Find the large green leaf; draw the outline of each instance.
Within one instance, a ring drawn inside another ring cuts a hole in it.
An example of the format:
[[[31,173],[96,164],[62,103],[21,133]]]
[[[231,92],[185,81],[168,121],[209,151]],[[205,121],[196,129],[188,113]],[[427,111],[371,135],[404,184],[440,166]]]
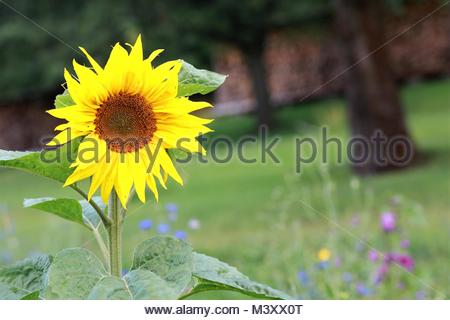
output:
[[[107,276],[100,279],[95,286],[94,286],[87,299],[92,300],[128,300],[132,299],[131,293],[127,286],[126,282],[122,279],[115,277],[111,276]]]
[[[46,299],[86,299],[99,281],[104,277],[108,275],[99,259],[91,252],[85,249],[79,248],[64,249],[56,255],[52,264],[48,272],[48,282],[45,294]]]
[[[210,71],[201,69],[197,69],[192,65],[184,61],[183,62],[182,67],[179,73],[179,79],[178,96],[190,96],[194,94],[206,94],[211,92],[217,89],[225,80],[227,76],[223,75]]]
[[[194,259],[194,268],[193,273],[195,277],[199,279],[197,284],[192,291],[191,294],[198,292],[212,290],[232,290],[240,292],[247,295],[259,298],[278,299],[292,299],[288,295],[278,290],[276,290],[266,285],[261,284],[251,280],[240,272],[235,268],[215,258],[205,255],[197,253],[193,253]]]
[[[62,94],[57,95],[54,102],[55,108],[61,108],[71,106],[75,104],[68,91],[69,90],[65,90]]]
[[[0,148],[0,167],[4,167],[18,169],[38,175],[53,179],[60,182],[65,182],[68,176],[72,173],[73,169],[69,168],[70,163],[75,160],[79,144],[80,139],[76,139],[58,148],[33,152],[10,151],[2,150]]]
[[[142,269],[137,269],[139,270],[134,270],[128,273],[124,278],[131,293],[134,300],[172,300],[178,298],[179,294],[169,283],[154,273],[150,271]]]
[[[192,248],[186,242],[167,236],[156,236],[139,244],[135,251],[132,270],[143,269],[151,271],[166,281],[174,289],[176,293],[181,294],[191,281],[192,277],[193,262],[192,257]]]
[[[25,290],[18,288],[12,286],[6,283],[0,282],[0,300],[22,300],[20,299],[30,300],[27,298],[31,293]]]
[[[78,223],[86,227],[91,230],[98,228],[100,222],[100,218],[92,206],[85,200],[77,201],[79,200],[61,198],[59,199],[47,197],[43,198],[24,199],[24,208],[33,208],[52,213],[64,219]],[[103,211],[105,207],[100,197],[93,197],[93,199]]]
[[[39,255],[37,256],[20,261],[12,265],[0,268],[0,282],[8,285],[27,294],[33,293],[37,291],[42,292],[45,285],[45,278],[52,261],[52,257],[47,255]]]

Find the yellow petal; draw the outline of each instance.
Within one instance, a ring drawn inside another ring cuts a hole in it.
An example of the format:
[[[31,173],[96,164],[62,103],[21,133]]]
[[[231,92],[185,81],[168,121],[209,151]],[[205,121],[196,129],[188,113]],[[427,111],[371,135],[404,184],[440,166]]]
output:
[[[109,155],[110,157],[109,162],[110,162],[109,166],[109,170],[105,179],[101,186],[101,196],[104,203],[108,203],[109,198],[116,178],[117,172],[117,153],[113,152],[112,151]]]
[[[79,64],[73,59],[73,66],[79,80],[80,84],[80,92],[84,92],[85,100],[83,101],[89,101],[91,106],[95,109],[97,109],[103,100],[104,101],[108,95],[107,91],[98,78],[98,76],[91,70]]]
[[[137,63],[143,61],[143,52],[141,35],[139,34],[135,43],[131,50],[130,55],[129,55],[132,61]]]
[[[149,175],[146,180],[149,188],[152,192],[154,195],[157,202],[159,200],[159,196],[157,188],[154,177],[151,175]]]
[[[105,141],[98,138],[95,134],[91,134],[86,136],[80,144],[78,149],[77,160],[73,163],[77,166],[85,167],[90,165],[93,163],[99,163],[103,159],[107,161],[106,157],[104,157],[107,150],[107,146]]]
[[[99,187],[103,182],[107,175],[110,170],[110,166],[105,162],[103,157],[99,162],[97,171],[93,176],[89,190],[88,195],[88,199],[90,200],[93,195],[97,190]]]
[[[118,155],[117,174],[114,185],[115,189],[124,209],[127,204],[128,199],[131,189],[133,183],[133,179],[129,172],[130,164],[130,153],[127,153]],[[120,158],[123,157],[123,159]]]
[[[175,114],[179,115],[180,114],[186,114],[198,110],[205,108],[212,107],[210,103],[202,101],[203,102],[198,102],[190,101],[188,98],[182,97],[178,98],[175,98],[170,101],[164,101],[161,103],[156,102],[152,106],[154,112],[158,112]]]
[[[64,185],[64,187],[72,184],[76,182],[87,178],[88,177],[92,176],[97,170],[99,165],[95,164],[91,164],[93,165],[83,168],[77,168],[67,179]]]
[[[164,171],[165,171],[177,182],[181,185],[183,185],[183,181],[174,166],[171,159],[167,153],[164,149],[160,149],[159,155],[161,158],[161,165]]]
[[[156,49],[158,50],[154,50],[145,61],[145,62],[150,64],[151,66],[151,64],[156,57],[164,51],[164,49]]]
[[[107,63],[106,63],[103,75],[103,80],[111,95],[125,90],[124,85],[124,77],[126,69],[128,65],[128,53],[118,42],[113,48]]]
[[[97,60],[93,59],[85,49],[81,47],[79,47],[80,49],[85,55],[91,64],[93,68],[96,72],[98,74],[100,74],[103,70],[100,66],[96,61]]]
[[[46,112],[55,117],[61,119],[71,120],[77,122],[93,122],[95,119],[95,109],[88,107],[75,105],[67,107],[48,110]]]
[[[146,178],[148,174],[146,172],[146,168],[141,158],[137,163],[134,163],[133,171],[133,177],[135,189],[138,196],[141,201],[141,202],[145,203],[145,192]]]

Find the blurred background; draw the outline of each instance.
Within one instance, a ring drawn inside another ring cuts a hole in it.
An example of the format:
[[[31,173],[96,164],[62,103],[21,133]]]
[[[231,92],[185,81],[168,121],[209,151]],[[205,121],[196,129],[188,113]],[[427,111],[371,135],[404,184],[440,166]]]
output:
[[[159,203],[132,203],[125,229],[125,265],[130,268],[132,249],[137,243],[155,234],[172,234],[191,243],[199,251],[213,255],[235,266],[256,280],[267,283],[300,298],[344,299],[351,298],[390,299],[431,299],[448,297],[450,280],[448,276],[450,215],[450,1],[366,0],[245,0],[239,1],[217,0],[46,1],[0,0],[0,148],[10,150],[39,149],[41,137],[50,136],[57,121],[44,112],[53,106],[54,96],[63,91],[63,67],[70,69],[72,59],[87,64],[77,47],[82,45],[102,64],[106,62],[111,46],[117,42],[132,42],[142,33],[146,54],[157,48],[167,49],[157,62],[180,57],[196,66],[229,75],[226,82],[216,93],[205,97],[216,106],[207,116],[215,117],[213,137],[226,136],[236,141],[242,136],[255,134],[259,125],[267,125],[271,135],[282,138],[275,148],[280,164],[242,164],[235,155],[227,164],[192,162],[178,166],[187,184],[182,188],[173,184],[161,194]],[[51,196],[77,196],[53,182],[16,171],[0,169],[0,266],[42,252],[54,254],[65,247],[83,246],[98,251],[91,235],[77,226],[44,213],[23,208],[23,198]],[[400,166],[390,163],[379,165],[372,159],[360,166],[337,162],[332,155],[325,164],[318,160],[304,168],[299,176],[295,174],[294,139],[298,137],[320,137],[321,126],[327,126],[330,135],[346,140],[352,136],[371,137],[376,130],[382,130],[387,137],[406,136],[413,142],[413,162]],[[238,295],[218,292],[199,298],[244,298]],[[249,157],[260,152],[257,146],[250,146],[246,152]]]

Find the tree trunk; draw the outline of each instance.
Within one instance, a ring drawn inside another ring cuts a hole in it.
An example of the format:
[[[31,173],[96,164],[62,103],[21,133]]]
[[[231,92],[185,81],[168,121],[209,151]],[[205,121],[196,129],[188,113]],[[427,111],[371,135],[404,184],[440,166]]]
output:
[[[256,108],[258,119],[258,126],[265,125],[269,127],[273,126],[272,108],[270,100],[270,96],[268,88],[267,83],[264,60],[263,57],[263,49],[259,50],[244,52],[245,57],[252,83],[254,96],[256,101]]]
[[[415,147],[411,139],[405,124],[404,115],[395,80],[390,70],[386,46],[382,47],[386,40],[384,36],[383,23],[384,10],[382,1],[362,0],[335,0],[336,25],[339,36],[339,43],[343,65],[350,68],[343,75],[345,82],[345,92],[348,104],[348,111],[352,137],[365,140],[367,144],[355,142],[352,152],[352,159],[363,160],[367,153],[367,161],[353,161],[353,166],[357,173],[364,174],[371,174],[386,170],[402,168],[408,166],[416,156]],[[374,137],[378,134],[383,136],[384,143],[374,141]]]

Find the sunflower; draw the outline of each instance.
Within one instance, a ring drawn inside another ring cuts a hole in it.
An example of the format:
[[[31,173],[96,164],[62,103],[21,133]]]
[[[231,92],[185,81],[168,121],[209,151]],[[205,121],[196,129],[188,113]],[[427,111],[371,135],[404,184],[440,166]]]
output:
[[[47,111],[50,115],[68,121],[56,127],[54,131],[61,131],[47,145],[54,146],[64,144],[76,138],[83,137],[78,150],[77,159],[70,165],[75,169],[65,182],[65,187],[91,176],[91,182],[88,194],[89,199],[100,188],[102,200],[106,202],[114,188],[123,206],[125,206],[133,186],[141,202],[145,202],[145,191],[147,185],[158,200],[157,181],[165,188],[168,175],[180,184],[184,183],[167,152],[168,149],[180,148],[184,151],[206,153],[196,139],[198,135],[211,131],[206,125],[212,121],[195,116],[189,113],[212,105],[206,102],[194,102],[185,97],[178,97],[178,74],[183,63],[179,60],[166,62],[156,67],[152,67],[152,62],[163,50],[154,51],[144,59],[140,35],[129,52],[118,43],[113,48],[106,64],[103,69],[83,48],[79,48],[86,56],[92,68],[85,67],[73,60],[73,65],[76,77],[72,76],[65,68],[64,73],[68,91],[73,101],[73,105]]]

